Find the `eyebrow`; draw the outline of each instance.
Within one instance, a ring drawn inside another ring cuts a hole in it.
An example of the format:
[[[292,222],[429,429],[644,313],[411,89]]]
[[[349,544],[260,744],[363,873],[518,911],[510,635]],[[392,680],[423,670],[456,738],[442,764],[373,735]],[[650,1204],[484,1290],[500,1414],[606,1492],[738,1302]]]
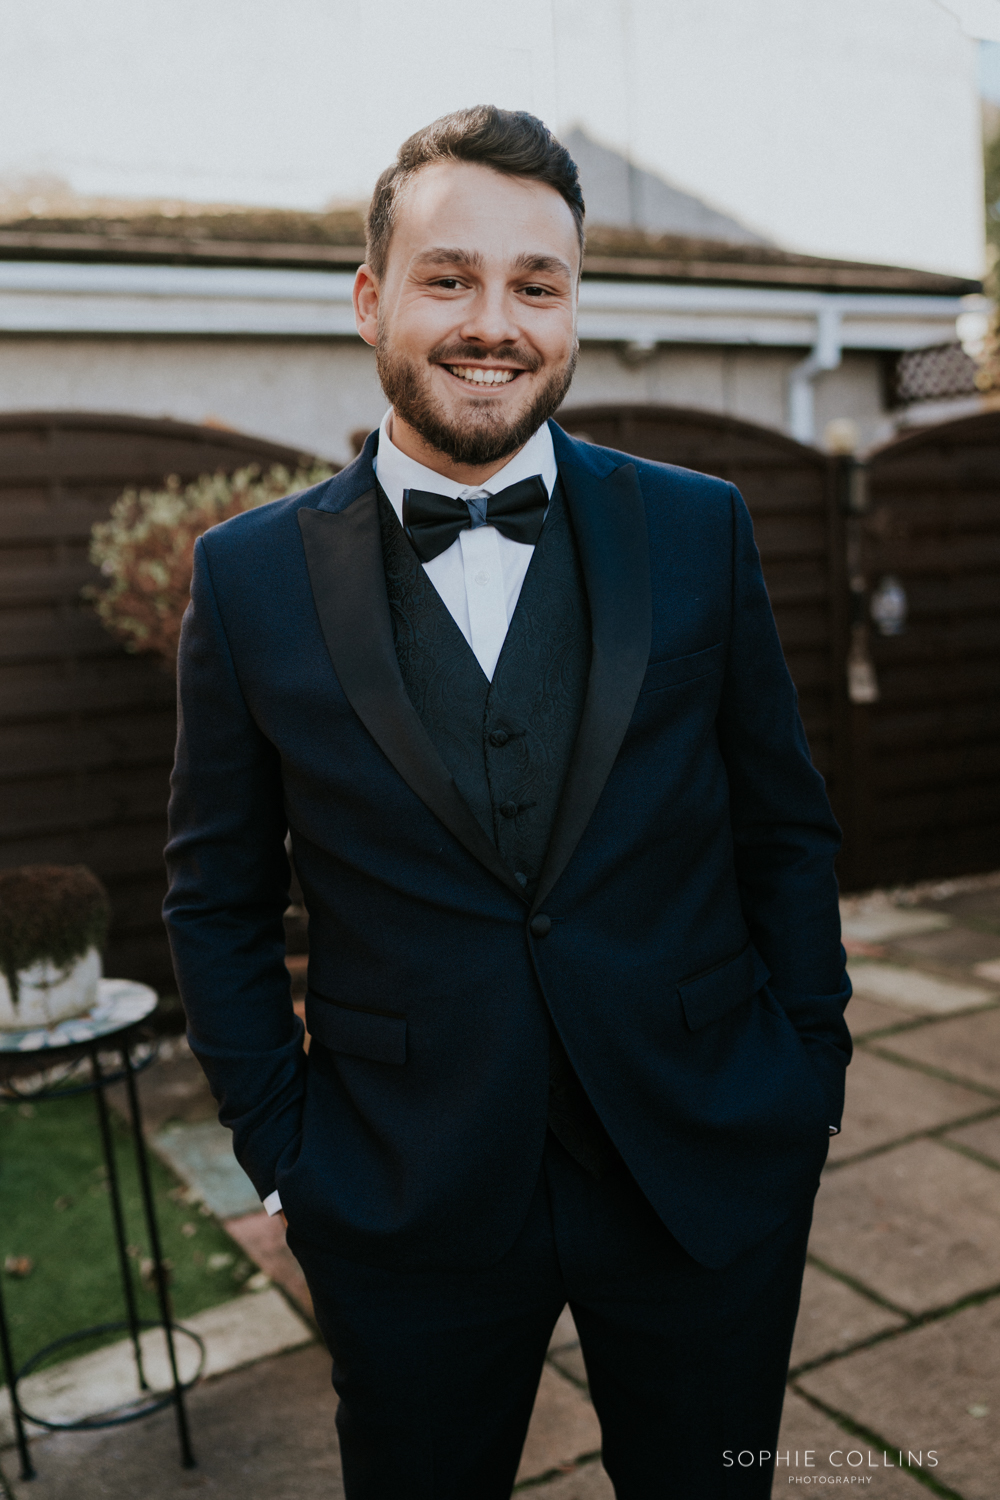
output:
[[[477,269],[482,269],[483,258],[480,252],[449,247],[434,247],[416,256],[413,263],[417,266],[467,266]]]
[[[416,256],[413,263],[415,267],[462,266],[477,270],[483,269],[484,259],[479,251],[443,246],[429,249]],[[540,273],[557,273],[572,278],[573,274],[571,267],[559,257],[541,253],[526,252],[515,259],[516,270]]]
[[[560,258],[552,255],[526,253],[519,257],[515,263],[518,269],[542,273],[562,273],[569,277],[573,274],[569,265]]]

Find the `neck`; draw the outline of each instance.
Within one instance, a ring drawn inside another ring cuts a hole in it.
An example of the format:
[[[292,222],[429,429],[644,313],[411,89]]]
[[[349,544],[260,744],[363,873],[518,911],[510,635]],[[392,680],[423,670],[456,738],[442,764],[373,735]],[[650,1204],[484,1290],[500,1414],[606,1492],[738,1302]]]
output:
[[[446,478],[465,487],[476,488],[484,484],[511,461],[522,448],[516,449],[487,465],[472,465],[458,463],[427,442],[413,427],[393,411],[388,428],[388,433],[393,445],[408,457]]]

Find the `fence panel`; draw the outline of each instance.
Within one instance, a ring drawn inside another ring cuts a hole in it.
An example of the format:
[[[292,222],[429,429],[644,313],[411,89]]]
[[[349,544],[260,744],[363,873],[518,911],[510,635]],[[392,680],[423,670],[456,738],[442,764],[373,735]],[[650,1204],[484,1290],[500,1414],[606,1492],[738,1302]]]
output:
[[[205,472],[232,471],[249,463],[297,465],[299,453],[249,436],[173,422],[91,414],[29,413],[0,418],[0,867],[43,862],[88,864],[105,881],[115,916],[106,961],[107,971],[169,989],[173,981],[160,912],[164,888],[165,811],[175,735],[174,676],[153,658],[129,654],[105,631],[81,598],[82,586],[98,577],[88,558],[91,525],[106,516],[114,499],[127,486],[159,486],[169,473],[188,481]]]
[[[860,772],[868,788],[863,859],[867,883],[906,882],[1000,867],[1000,412],[987,413],[914,432],[871,454],[865,467],[865,510],[860,518],[862,565],[870,591],[890,575],[902,582],[909,603],[905,630],[894,636],[871,631],[871,653],[879,684],[879,701],[854,710],[867,721],[857,731],[863,742]]]
[[[826,779],[838,815],[844,817],[847,704],[845,684],[846,630],[843,523],[835,497],[835,472],[825,456],[772,430],[706,411],[654,406],[595,406],[564,410],[557,419],[571,434],[645,458],[699,470],[732,482],[740,490],[751,513],[768,589],[789,668],[796,684],[813,760]]]

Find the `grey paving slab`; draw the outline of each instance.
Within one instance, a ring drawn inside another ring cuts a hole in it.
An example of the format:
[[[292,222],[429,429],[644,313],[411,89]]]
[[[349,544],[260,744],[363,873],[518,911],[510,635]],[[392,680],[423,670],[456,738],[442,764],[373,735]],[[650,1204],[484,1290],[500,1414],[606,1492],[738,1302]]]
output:
[[[845,1107],[841,1134],[831,1139],[829,1161],[833,1163],[916,1132],[926,1130],[979,1113],[990,1104],[980,1093],[923,1074],[857,1048],[847,1071]]]
[[[204,1342],[206,1377],[218,1376],[315,1341],[315,1335],[274,1287],[249,1293],[185,1319],[182,1326]],[[26,1379],[18,1386],[25,1409],[54,1421],[76,1421],[93,1412],[111,1413],[127,1407],[139,1393],[131,1342],[124,1340],[84,1355],[58,1363]],[[168,1390],[171,1377],[161,1330],[149,1329],[141,1338],[145,1374],[154,1390]],[[192,1379],[198,1367],[198,1348],[182,1335],[177,1338],[176,1352],[182,1380]],[[0,1390],[0,1446],[14,1441],[13,1422],[5,1389]]]
[[[841,905],[841,922],[843,938],[859,942],[878,943],[946,928],[951,925],[951,918],[946,914],[923,909],[894,907],[886,898],[871,898],[845,901]]]
[[[577,1467],[572,1471],[540,1485],[516,1490],[515,1494],[527,1500],[615,1500],[614,1489],[601,1462],[597,1460]],[[649,1500],[657,1500],[656,1496]]]
[[[976,1124],[948,1132],[946,1138],[968,1147],[989,1158],[1000,1166],[1000,1115]]]
[[[1000,936],[1000,884],[995,877],[992,883],[977,890],[962,892],[943,899],[921,902],[921,909],[933,909],[951,916],[956,921],[977,926],[980,930],[991,931]]]
[[[578,1335],[574,1320],[568,1304],[563,1309],[550,1337],[549,1348],[550,1352],[571,1345],[579,1344]]]
[[[918,1017],[920,1013],[899,1004],[890,1004],[876,1000],[865,994],[855,994],[850,1001],[845,1014],[853,1038],[858,1039],[870,1033],[901,1025]]]
[[[1000,1284],[1000,1174],[932,1140],[919,1140],[825,1174],[817,1199],[810,1245],[815,1257],[860,1281],[893,1304],[913,1314],[947,1305],[966,1295]]]
[[[956,925],[947,930],[904,937],[891,945],[892,955],[898,954],[911,962],[918,962],[946,972],[955,971],[959,977],[977,964],[1000,959],[1000,937]]]
[[[573,1380],[584,1385],[588,1385],[588,1377],[580,1345],[576,1343],[562,1348],[550,1354],[550,1361],[563,1373],[567,1375]]]
[[[587,1455],[594,1455],[601,1447],[600,1426],[593,1406],[580,1389],[548,1363],[543,1370],[538,1392],[517,1475],[518,1483],[545,1474],[552,1470],[571,1465]]]
[[[959,1078],[973,1082],[992,1090],[1000,1097],[1000,1009],[992,1009],[978,1014],[946,1020],[899,1035],[873,1045],[886,1052],[893,1052],[924,1064],[944,1070]]]
[[[179,1465],[173,1416],[168,1410],[134,1425],[93,1434],[59,1434],[40,1439],[32,1446],[39,1477],[28,1483],[18,1482],[12,1450],[5,1450],[0,1459],[16,1500],[187,1500],[202,1493],[213,1500],[344,1500],[334,1424],[335,1403],[329,1382],[329,1357],[316,1345],[202,1385],[188,1396],[192,1435],[199,1467],[186,1472]]]
[[[838,1410],[854,1417],[905,1454],[935,1451],[939,1463],[926,1471],[968,1500],[995,1500],[998,1493],[998,1419],[1000,1415],[1000,1300],[994,1299],[840,1360],[804,1376],[800,1386]]]
[[[926,1500],[927,1490],[907,1472],[892,1464],[893,1455],[863,1444],[793,1390],[786,1397],[777,1451],[772,1497],[808,1493],[863,1494],[878,1500]],[[858,1483],[843,1483],[853,1475]],[[869,1482],[861,1485],[861,1475]]]
[[[854,992],[919,1013],[945,1014],[987,1004],[996,997],[996,991],[985,986],[940,978],[918,969],[882,962],[854,958],[848,963],[848,970]]]
[[[889,1328],[902,1327],[905,1320],[862,1295],[838,1279],[811,1265],[807,1265],[803,1282],[802,1294],[791,1359],[792,1368],[855,1345]]]
[[[232,1134],[215,1120],[208,1120],[197,1124],[169,1126],[152,1137],[151,1145],[177,1174],[204,1202],[217,1217],[225,1220],[261,1210],[261,1201],[251,1182],[235,1159],[232,1148]]]
[[[217,1119],[217,1105],[211,1094],[206,1077],[183,1037],[164,1041],[158,1059],[137,1078],[144,1126],[147,1131],[158,1131],[171,1122],[193,1123]],[[124,1118],[128,1115],[127,1096],[123,1085],[116,1085],[107,1091],[112,1104]]]

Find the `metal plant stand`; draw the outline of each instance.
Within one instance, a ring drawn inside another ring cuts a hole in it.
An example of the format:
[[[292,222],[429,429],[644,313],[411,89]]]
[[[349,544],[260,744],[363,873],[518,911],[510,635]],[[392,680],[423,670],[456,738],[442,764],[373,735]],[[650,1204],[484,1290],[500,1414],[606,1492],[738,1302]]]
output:
[[[0,1033],[0,1098],[35,1104],[84,1093],[93,1093],[105,1166],[126,1318],[78,1330],[48,1344],[15,1369],[2,1292],[0,1287],[0,1353],[11,1402],[22,1479],[34,1478],[25,1425],[26,1421],[49,1430],[94,1430],[127,1424],[173,1404],[183,1468],[195,1466],[183,1394],[201,1375],[205,1360],[205,1346],[197,1334],[173,1322],[135,1076],[155,1059],[155,1049],[143,1043],[136,1029],[155,1006],[157,996],[148,987],[123,981],[100,981],[100,1001],[89,1016],[71,1020],[43,1032]],[[124,1406],[67,1421],[51,1420],[28,1410],[20,1399],[18,1384],[56,1351],[97,1336],[120,1331],[129,1335],[134,1353],[138,1391],[136,1398]],[[110,1084],[124,1082],[129,1103],[130,1129],[135,1152],[160,1318],[152,1320],[139,1318],[127,1244],[120,1185],[105,1091]],[[140,1336],[143,1329],[163,1330],[171,1380],[168,1390],[152,1391],[146,1378]],[[175,1335],[191,1340],[199,1351],[199,1364],[192,1378],[181,1381],[175,1346]]]

